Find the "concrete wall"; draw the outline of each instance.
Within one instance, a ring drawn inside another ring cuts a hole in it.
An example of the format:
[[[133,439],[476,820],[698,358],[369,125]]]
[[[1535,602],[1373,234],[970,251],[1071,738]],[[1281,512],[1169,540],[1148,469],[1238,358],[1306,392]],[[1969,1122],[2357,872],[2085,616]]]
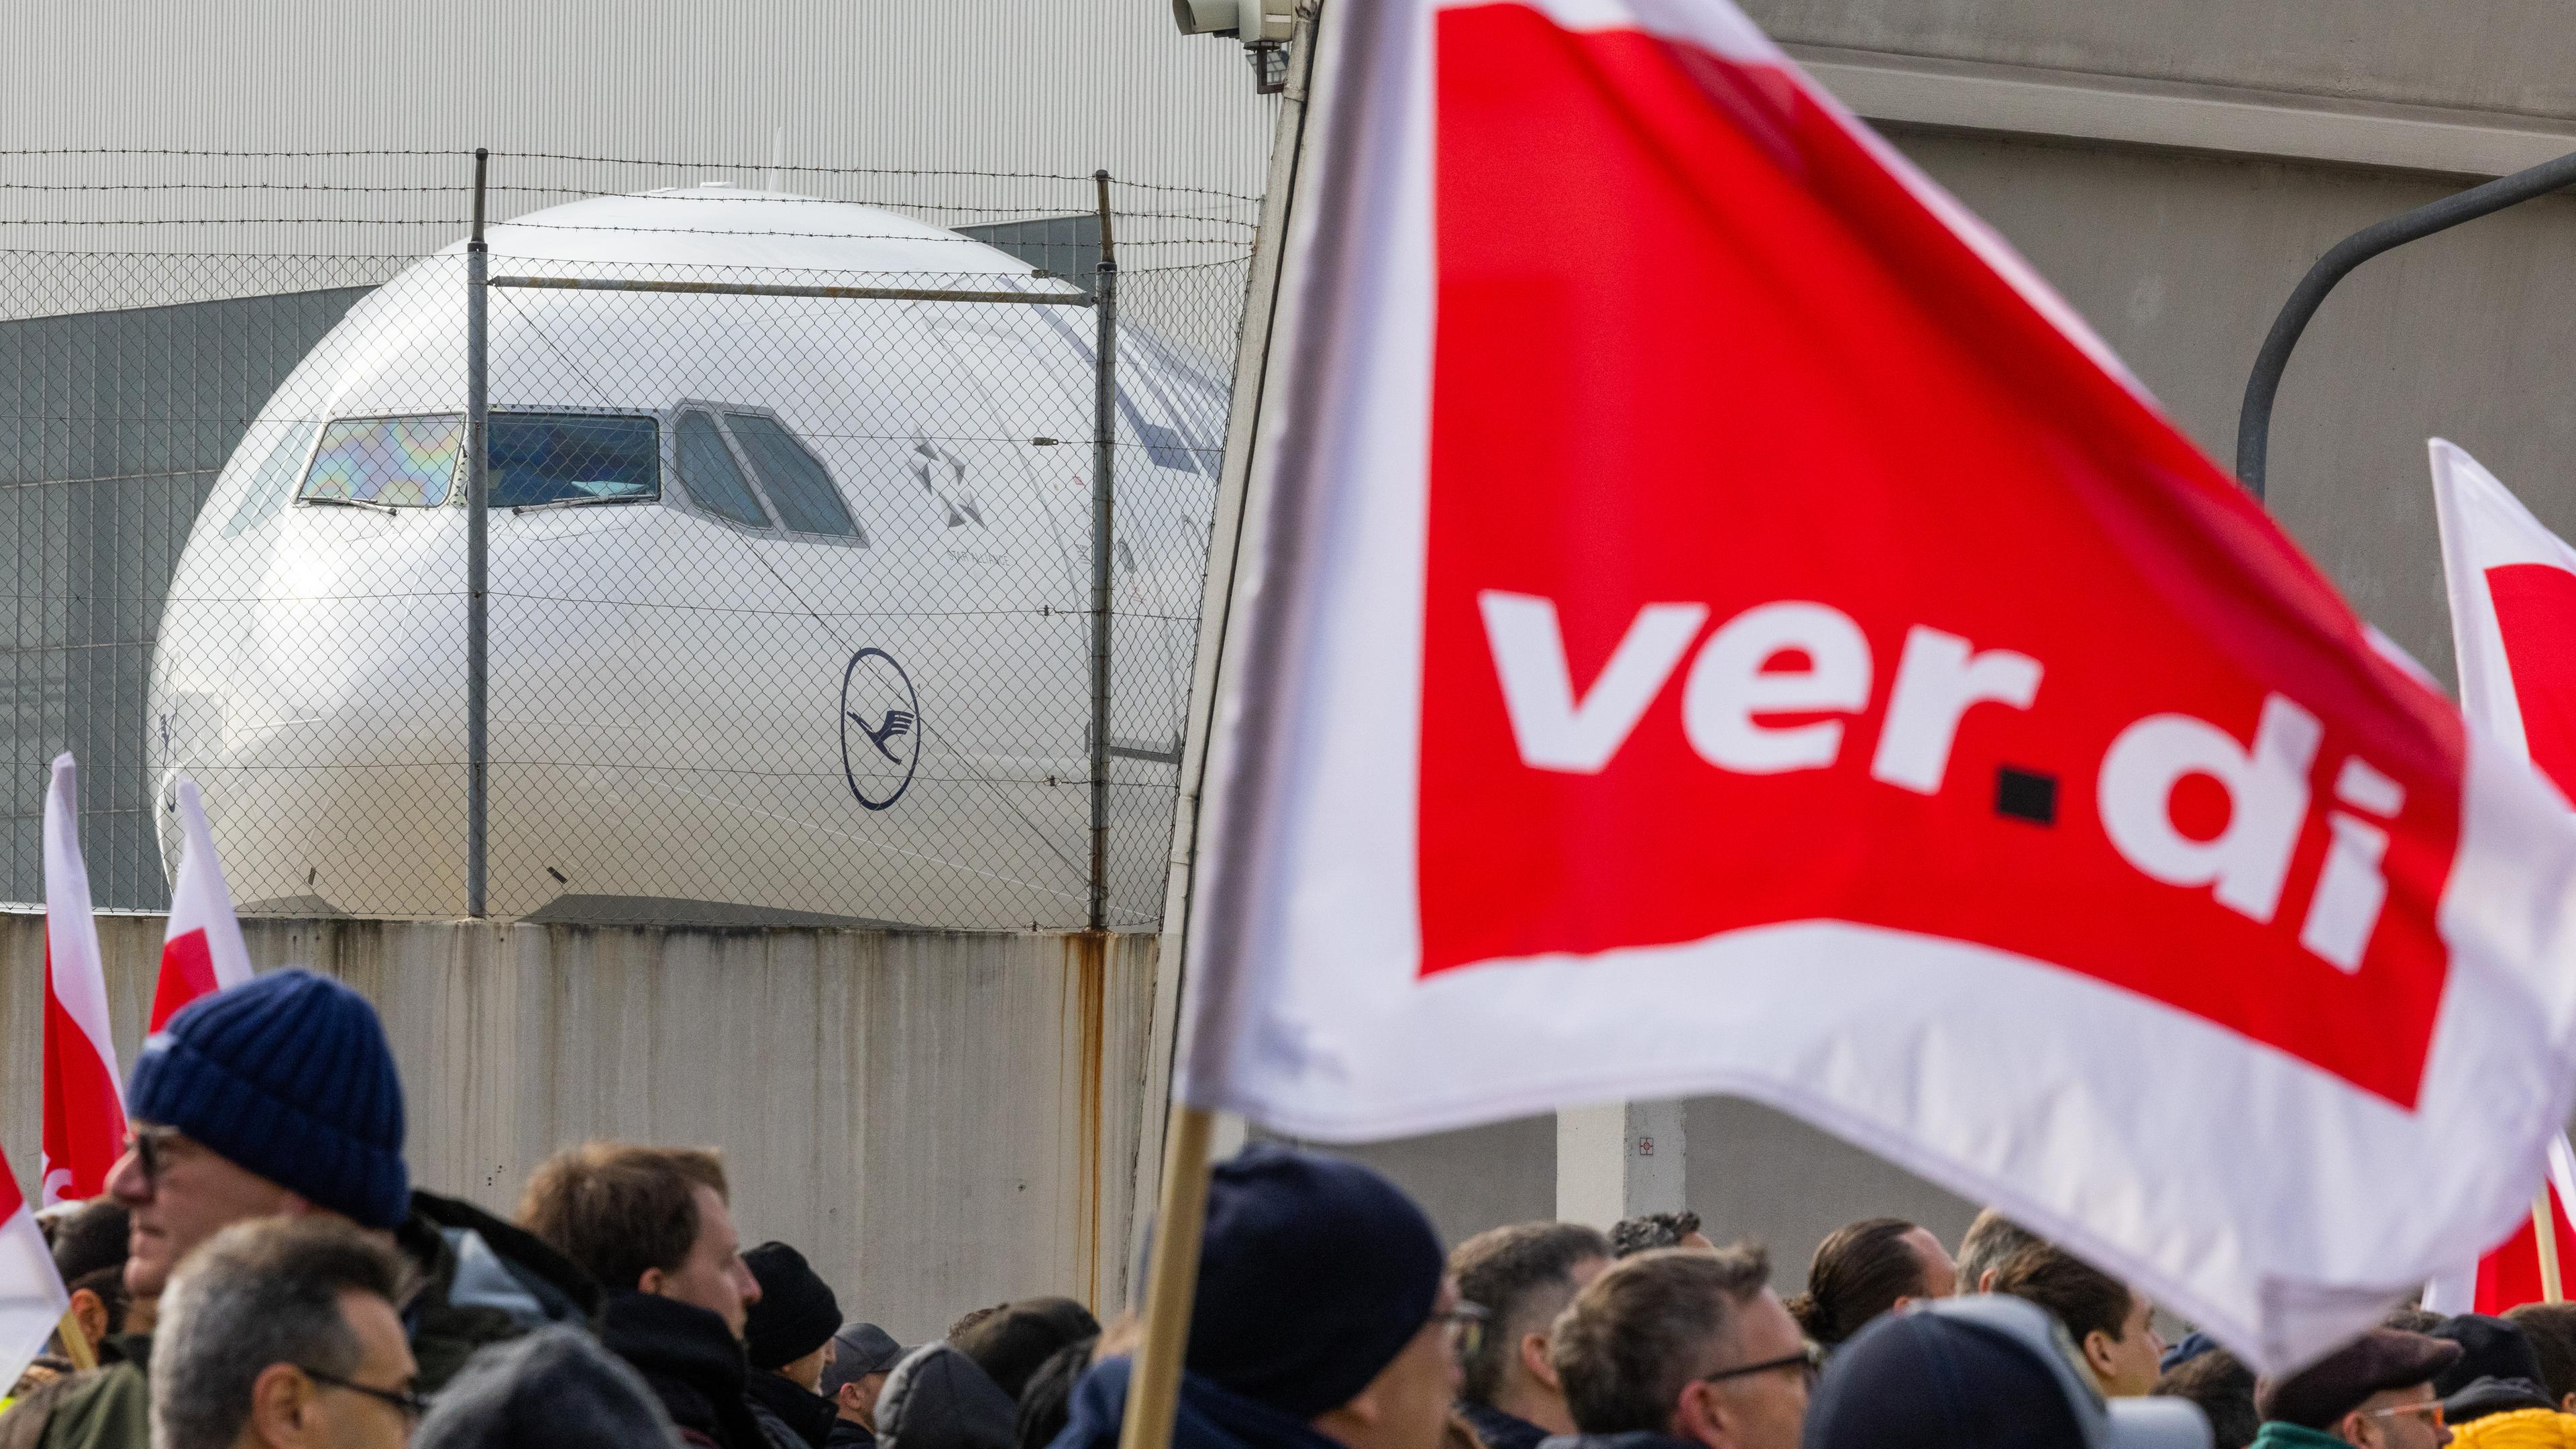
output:
[[[305,964],[348,981],[381,1009],[405,1085],[410,1163],[418,1184],[509,1213],[529,1169],[557,1147],[601,1137],[720,1147],[747,1243],[775,1237],[798,1245],[839,1293],[845,1314],[878,1322],[905,1341],[935,1336],[965,1308],[1034,1293],[1067,1293],[1108,1309],[1123,1300],[1138,1097],[1152,996],[1153,938],[1010,934],[914,934],[798,929],[708,931],[266,919],[245,926],[257,965]],[[0,1133],[31,1198],[40,1132],[42,918],[5,912],[0,924]],[[120,1061],[131,1066],[155,977],[162,918],[137,914],[101,918]]]

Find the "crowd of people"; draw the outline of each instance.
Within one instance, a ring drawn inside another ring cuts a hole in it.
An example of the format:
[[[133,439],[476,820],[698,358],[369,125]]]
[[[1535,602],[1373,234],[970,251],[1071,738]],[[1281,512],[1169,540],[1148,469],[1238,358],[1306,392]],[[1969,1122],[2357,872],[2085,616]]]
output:
[[[410,1186],[399,1080],[373,1007],[330,978],[287,970],[199,1001],[148,1042],[128,1086],[130,1141],[101,1198],[44,1215],[71,1307],[57,1341],[0,1407],[0,1449],[608,1449],[1114,1449],[1139,1328],[1056,1296],[977,1306],[926,1345],[851,1319],[796,1246],[740,1243],[722,1159],[710,1150],[602,1142],[559,1152],[533,1172],[511,1220]],[[1855,1222],[1823,1240],[1798,1294],[1782,1299],[1762,1248],[1717,1245],[1689,1212],[1634,1218],[1609,1230],[1551,1221],[1496,1227],[1446,1252],[1426,1215],[1393,1182],[1354,1162],[1264,1145],[1213,1170],[1173,1443],[1176,1449],[2178,1449],[2576,1449],[2576,1304],[2445,1318],[2410,1308],[2301,1372],[2267,1379],[2195,1332],[2167,1346],[2147,1295],[1990,1210],[1950,1249],[1924,1227],[1892,1217]]]

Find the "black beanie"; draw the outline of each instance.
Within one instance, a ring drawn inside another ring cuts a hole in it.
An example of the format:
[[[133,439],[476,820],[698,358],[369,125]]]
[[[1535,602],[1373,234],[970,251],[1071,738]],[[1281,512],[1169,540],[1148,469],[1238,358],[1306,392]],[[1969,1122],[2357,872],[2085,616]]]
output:
[[[1405,1193],[1376,1171],[1356,1163],[1260,1144],[1213,1170],[1187,1353],[1188,1370],[1303,1421],[1355,1398],[1428,1322],[1445,1273],[1445,1257],[1431,1223]]]
[[[815,1274],[802,1254],[791,1246],[774,1240],[745,1251],[742,1257],[761,1288],[761,1297],[748,1308],[744,1336],[749,1367],[761,1371],[773,1371],[816,1351],[841,1328],[841,1317],[834,1291]]]

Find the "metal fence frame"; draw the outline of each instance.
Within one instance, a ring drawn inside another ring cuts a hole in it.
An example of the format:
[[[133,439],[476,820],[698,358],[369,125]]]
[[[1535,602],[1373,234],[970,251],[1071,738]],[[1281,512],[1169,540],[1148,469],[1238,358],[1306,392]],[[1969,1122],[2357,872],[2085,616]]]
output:
[[[488,569],[489,444],[489,292],[495,288],[946,302],[977,305],[1075,306],[1091,309],[1096,319],[1090,634],[1090,867],[1087,930],[1107,928],[1113,551],[1114,536],[1117,280],[1108,170],[1096,170],[1098,257],[1094,289],[1087,294],[904,288],[812,286],[524,275],[490,276],[485,227],[489,150],[475,151],[472,224],[467,251],[468,302],[466,339],[467,685],[468,808],[466,852],[467,915],[487,916],[489,741],[489,606]]]
[[[1104,930],[1131,917],[1150,920],[1151,907],[1142,900],[1128,901],[1140,863],[1133,848],[1135,824],[1128,812],[1135,807],[1130,796],[1117,792],[1152,789],[1158,798],[1174,787],[1148,781],[1134,781],[1117,772],[1120,758],[1149,764],[1177,766],[1178,738],[1167,753],[1157,736],[1131,740],[1136,724],[1155,716],[1160,695],[1140,692],[1121,670],[1145,670],[1153,678],[1153,671],[1177,668],[1186,676],[1192,631],[1184,610],[1175,602],[1140,602],[1130,595],[1139,582],[1157,577],[1155,568],[1167,570],[1188,562],[1187,554],[1166,552],[1160,565],[1151,560],[1138,575],[1139,563],[1128,553],[1131,541],[1138,550],[1146,549],[1144,535],[1131,539],[1121,536],[1117,448],[1122,445],[1138,446],[1140,468],[1147,451],[1160,469],[1179,469],[1185,474],[1192,465],[1173,458],[1203,454],[1204,471],[1213,476],[1213,444],[1180,418],[1194,415],[1186,410],[1222,407],[1227,382],[1222,356],[1212,350],[1223,326],[1228,332],[1239,326],[1239,282],[1233,270],[1247,259],[1240,255],[1229,255],[1233,242],[1208,226],[1190,227],[1189,222],[1212,222],[1217,227],[1237,225],[1228,209],[1255,199],[1208,192],[1198,199],[1173,198],[1192,189],[1128,182],[1119,202],[1140,218],[1144,245],[1190,248],[1181,255],[1189,261],[1165,251],[1166,265],[1147,265],[1147,280],[1155,282],[1141,304],[1150,331],[1141,339],[1121,336],[1121,258],[1117,254],[1111,177],[1105,170],[1093,173],[1091,215],[1085,219],[1072,205],[1051,211],[1040,183],[1074,183],[1076,177],[884,172],[898,178],[932,178],[887,184],[969,190],[970,193],[947,201],[910,202],[876,199],[863,189],[855,200],[866,205],[890,205],[902,212],[918,204],[935,225],[950,226],[977,240],[992,226],[1019,226],[1021,222],[983,223],[976,214],[1041,213],[1047,232],[1038,254],[1005,241],[999,244],[1038,268],[1037,277],[1074,285],[1034,295],[1023,291],[977,290],[975,278],[924,278],[948,286],[904,287],[899,277],[886,278],[896,286],[780,286],[771,280],[674,280],[650,271],[631,277],[561,274],[581,270],[584,263],[515,262],[497,268],[511,275],[497,275],[486,238],[487,197],[498,198],[502,192],[570,192],[578,200],[583,195],[634,194],[578,181],[569,186],[545,173],[548,166],[559,172],[574,162],[638,168],[638,166],[671,166],[679,163],[641,162],[598,157],[526,157],[516,162],[509,153],[499,153],[503,172],[517,172],[523,164],[539,174],[496,177],[492,164],[496,153],[486,150],[471,153],[473,176],[470,192],[460,186],[449,193],[449,205],[471,198],[471,224],[465,254],[449,253],[467,272],[465,303],[463,455],[456,479],[460,496],[451,503],[462,503],[465,551],[462,586],[449,585],[448,608],[455,611],[461,605],[464,618],[460,637],[439,624],[429,632],[462,645],[461,680],[457,663],[434,663],[426,672],[415,671],[414,678],[447,680],[446,689],[464,685],[464,758],[438,770],[433,759],[421,763],[430,768],[430,779],[444,773],[454,783],[441,789],[459,790],[447,798],[465,806],[462,860],[450,856],[437,865],[445,877],[437,895],[424,896],[418,905],[407,905],[394,895],[385,896],[385,904],[364,904],[338,895],[329,903],[316,896],[296,897],[281,877],[260,909],[307,910],[300,902],[310,900],[312,910],[338,908],[360,912],[425,913],[433,915],[456,909],[432,903],[441,895],[454,902],[458,872],[465,876],[464,906],[468,915],[487,918],[495,909],[512,915],[531,908],[502,898],[511,896],[512,888],[492,874],[498,868],[505,877],[510,868],[512,770],[519,764],[510,745],[509,703],[503,700],[503,718],[493,720],[491,696],[495,692],[494,673],[501,674],[500,693],[511,693],[509,660],[495,658],[491,636],[497,626],[504,632],[503,650],[512,649],[507,559],[494,560],[490,509],[504,466],[492,456],[492,447],[502,445],[500,424],[495,421],[495,385],[498,380],[504,393],[509,391],[506,377],[495,380],[496,344],[507,354],[508,320],[492,317],[491,291],[693,293],[829,301],[883,301],[883,302],[958,304],[958,306],[1087,306],[1093,309],[1092,357],[1053,374],[1063,403],[1072,405],[1082,366],[1089,366],[1093,423],[1092,457],[1089,465],[1089,598],[1084,627],[1088,638],[1055,635],[1061,645],[1071,645],[1081,652],[1055,654],[1062,661],[1056,683],[1043,695],[1030,694],[1029,699],[1050,698],[1062,731],[1054,736],[1067,766],[1087,756],[1087,799],[1055,797],[1070,809],[1048,806],[1044,817],[1053,819],[1055,859],[1067,868],[1053,877],[1063,913],[1052,918],[1065,925],[1081,922],[1088,930]],[[232,297],[227,270],[249,275],[283,270],[309,259],[315,272],[336,279],[341,271],[368,290],[428,255],[406,245],[379,251],[373,238],[362,232],[349,233],[360,240],[345,253],[289,239],[281,251],[231,250],[211,237],[206,241],[167,246],[158,237],[171,234],[138,233],[142,243],[119,249],[89,245],[34,245],[17,250],[8,264],[36,285],[13,299],[13,310],[35,319],[106,314],[116,307],[167,308]],[[335,191],[430,194],[446,187],[411,185],[410,186],[302,186],[231,180],[226,168],[245,168],[253,162],[250,153],[205,153],[215,157],[204,180],[188,177],[143,185],[117,185],[112,172],[98,170],[59,171],[63,184],[27,185],[15,189],[30,191],[88,192],[75,202],[64,203],[66,220],[55,221],[34,211],[0,218],[9,227],[76,227],[129,224],[117,217],[88,218],[117,199],[116,193],[167,191],[175,196],[206,197],[209,193],[234,193],[210,200],[188,200],[187,209],[172,209],[167,221],[137,220],[139,226],[217,226],[230,221],[263,226],[437,226],[429,214],[417,219],[347,220],[315,214],[329,208],[319,205],[283,205],[256,211],[257,198],[265,190],[329,193]],[[65,648],[78,649],[55,638],[49,625],[46,633],[23,633],[35,624],[31,610],[69,611],[76,630],[91,605],[81,594],[48,598],[60,585],[31,578],[20,590],[21,637],[11,652],[23,654],[26,665],[60,669]],[[29,494],[18,519],[31,542],[44,536],[34,530],[59,531],[62,506],[55,499],[70,500],[75,507],[87,498],[87,475],[29,470],[23,480],[41,491]],[[45,746],[67,726],[76,732],[94,727],[104,697],[92,704],[86,694],[69,697],[68,715],[58,713],[64,707],[49,694],[40,702],[23,697],[18,727],[27,747]],[[1074,595],[1053,605],[1057,619],[1084,607],[1076,601],[1083,586],[1081,493],[1074,493],[1072,510],[1062,514],[1064,551],[1076,568],[1069,578],[1058,573],[1059,588]],[[139,409],[129,400],[120,404],[100,400],[96,422],[122,421],[129,429],[187,424],[186,407],[163,403],[156,396]],[[75,401],[68,409],[51,399],[14,409],[23,415],[13,420],[33,438],[33,429],[79,428],[94,422],[79,415],[93,410]],[[143,634],[144,668],[155,668],[163,649],[195,629],[196,614],[183,609],[163,616],[165,628],[146,629]],[[220,430],[269,427],[263,411],[253,402],[249,412],[234,412],[241,404],[226,402],[217,410],[198,409],[204,416],[193,421]],[[1163,473],[1153,473],[1144,486],[1146,512],[1126,527],[1152,530],[1156,536],[1163,536],[1157,524],[1149,520],[1169,519],[1156,499],[1191,496],[1167,491],[1173,486]],[[131,582],[119,582],[117,588],[135,588],[146,597],[145,607],[156,608],[165,596],[170,604],[183,604],[164,579],[157,595],[145,575],[151,572],[149,561],[138,556]],[[971,891],[956,898],[955,926],[972,929],[1005,926],[1007,919],[981,920],[991,913]],[[662,887],[653,894],[668,892],[682,908],[701,904],[718,908],[710,923],[734,920],[723,902],[734,897],[711,891],[703,903],[675,899],[696,894],[683,883],[680,889]],[[421,821],[429,833],[417,841],[416,850],[449,856],[443,844],[457,817]],[[170,717],[158,713],[139,717],[134,724],[135,733],[154,728],[150,720],[161,719],[157,760],[170,750]],[[332,835],[313,833],[307,840],[278,836],[288,849],[329,853]],[[971,186],[997,181],[1021,189],[989,198],[1006,203],[1002,207],[978,204],[987,198],[971,194]],[[166,785],[168,765],[139,758],[112,768],[131,772],[150,763],[156,791]],[[1007,772],[996,779],[1010,780],[1014,788],[1059,782],[1054,767],[1032,772],[1025,779],[1013,779]],[[1132,351],[1125,368],[1142,367],[1141,380],[1128,380],[1126,393],[1121,393],[1121,347],[1147,349],[1141,360]],[[1083,487],[1083,473],[1079,465],[1053,470],[1058,486]],[[159,882],[147,882],[127,894],[141,894],[132,904],[148,908]],[[1087,805],[1087,874],[1083,850],[1068,837],[1083,825]],[[504,596],[497,625],[492,596],[497,564]],[[221,768],[209,762],[191,765],[185,749],[179,754],[180,768],[201,772]],[[1074,443],[1078,437],[1031,437],[1025,440],[1037,446]],[[100,300],[45,307],[52,297],[96,297]],[[247,466],[240,462],[252,434],[234,446],[233,461],[225,467]],[[1205,512],[1206,503],[1186,503],[1181,523]],[[1124,647],[1116,643],[1117,628],[1140,629]],[[1070,250],[1076,259],[1071,267],[1044,252]],[[1031,433],[1062,433],[1066,415],[1055,425],[1029,429]],[[961,314],[946,307],[935,307],[920,315],[958,317]],[[201,500],[218,475],[209,471],[198,486]],[[39,353],[18,361],[20,371],[39,365]],[[940,216],[940,208],[967,213],[964,222]],[[69,164],[53,152],[41,164],[59,168]],[[493,795],[501,795],[502,819],[496,822],[493,813]],[[310,873],[295,861],[296,882],[303,884]],[[495,234],[505,254],[512,249],[505,231]],[[418,153],[432,168],[443,164],[435,154]],[[129,290],[125,277],[129,272],[146,285]],[[270,295],[266,290],[243,292],[245,298],[256,300]],[[415,202],[432,213],[445,209],[433,202]],[[1121,438],[1120,429],[1131,425],[1142,433]],[[1141,708],[1148,713],[1129,723],[1128,712]],[[861,180],[845,184],[872,189],[878,183]],[[348,203],[362,210],[377,204],[374,200]],[[508,355],[496,359],[506,374],[511,366]],[[177,524],[179,540],[187,537],[184,519]],[[152,157],[179,156],[181,153],[133,153]],[[984,858],[960,854],[955,859],[968,863]],[[1185,386],[1172,393],[1172,379],[1180,377]],[[1056,326],[1069,340],[1079,331]],[[159,850],[166,856],[169,837],[164,833]],[[1077,784],[1070,769],[1061,784]],[[68,230],[64,235],[80,239],[88,234]],[[51,468],[49,463],[30,463],[29,468]],[[610,896],[577,898],[613,902]],[[852,910],[863,913],[868,909],[853,901]],[[1088,272],[1079,281],[1066,272]],[[107,723],[120,731],[125,727],[111,719]],[[840,278],[818,276],[817,281],[839,281]],[[448,158],[465,159],[460,153],[444,153]],[[169,544],[174,560],[179,542]],[[110,707],[123,709],[122,696]],[[1032,609],[1033,616],[1043,617],[1044,609]],[[190,168],[197,164],[193,159],[180,162]],[[1020,818],[1034,826],[1038,817]],[[436,173],[420,178],[435,183]],[[766,189],[777,190],[774,176]],[[13,231],[9,235],[30,236],[32,233]],[[535,256],[557,255],[540,249]],[[245,864],[259,857],[256,848]],[[1174,374],[1170,369],[1179,365],[1184,373]],[[172,409],[166,420],[159,409]],[[650,907],[643,895],[634,900]],[[0,159],[20,154],[0,152]],[[238,492],[239,482],[225,485]],[[1151,599],[1153,584],[1142,598]],[[785,909],[787,917],[803,913]],[[149,358],[149,351],[130,355]],[[73,664],[76,683],[80,664]],[[832,168],[799,168],[829,172]],[[1139,405],[1151,410],[1138,415]],[[22,880],[20,890],[33,884]],[[512,179],[520,181],[517,186],[507,184]]]

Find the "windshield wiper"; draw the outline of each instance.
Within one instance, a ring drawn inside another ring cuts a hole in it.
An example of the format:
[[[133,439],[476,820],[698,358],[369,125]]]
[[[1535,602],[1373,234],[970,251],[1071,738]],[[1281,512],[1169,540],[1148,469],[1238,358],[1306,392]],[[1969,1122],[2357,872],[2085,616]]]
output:
[[[308,496],[296,500],[306,504],[380,511],[389,516],[397,515],[400,511],[396,506],[364,500],[326,496]]]
[[[598,495],[569,497],[533,503],[507,505],[514,515],[534,511],[607,504],[653,502],[654,498],[649,495]]]

